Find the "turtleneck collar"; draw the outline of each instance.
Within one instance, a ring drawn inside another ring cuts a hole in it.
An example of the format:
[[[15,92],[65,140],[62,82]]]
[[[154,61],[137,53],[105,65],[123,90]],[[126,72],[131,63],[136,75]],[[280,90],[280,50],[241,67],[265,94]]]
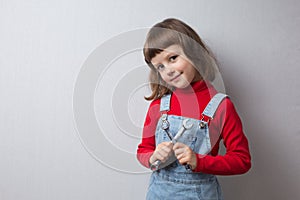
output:
[[[173,92],[177,94],[184,94],[200,92],[203,90],[205,90],[210,87],[211,87],[211,85],[208,81],[200,80],[202,81],[197,81],[190,84],[191,85],[185,88],[176,88]]]

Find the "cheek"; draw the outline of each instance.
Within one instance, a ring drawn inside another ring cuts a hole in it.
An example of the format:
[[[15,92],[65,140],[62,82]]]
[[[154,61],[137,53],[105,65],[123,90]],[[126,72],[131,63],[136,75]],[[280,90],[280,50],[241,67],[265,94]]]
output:
[[[187,60],[180,60],[182,61],[178,62],[178,66],[177,69],[181,71],[190,71],[194,68],[192,64],[193,63],[191,63]]]
[[[183,59],[182,59],[176,64],[178,64],[178,68],[182,70],[183,70],[188,66],[188,62],[187,62]]]
[[[186,78],[190,81],[192,81],[198,73],[197,72],[197,71],[194,67],[190,65],[185,71]]]
[[[198,71],[197,70],[194,66],[191,66],[191,70],[190,68],[191,73],[196,74],[197,74]]]
[[[167,75],[164,73],[160,73],[160,77],[162,78],[162,81],[163,79],[166,83],[167,79]]]

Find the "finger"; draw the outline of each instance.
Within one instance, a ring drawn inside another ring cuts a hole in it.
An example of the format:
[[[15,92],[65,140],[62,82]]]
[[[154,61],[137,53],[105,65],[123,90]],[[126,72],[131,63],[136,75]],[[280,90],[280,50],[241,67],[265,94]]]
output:
[[[161,149],[157,150],[156,154],[156,158],[162,161],[163,163],[171,154],[172,150],[168,148],[164,147]]]
[[[163,160],[163,156],[161,156],[158,152],[155,156],[155,160],[158,160],[162,161]]]
[[[193,152],[189,147],[185,146],[186,147],[175,149],[174,153],[175,151],[175,156],[176,156],[178,160],[185,159],[190,160],[192,156]]]
[[[165,157],[164,153],[160,152],[157,152],[155,156],[156,158],[156,160],[161,160],[159,161],[164,162],[166,159],[166,155]]]
[[[160,144],[157,146],[158,151],[159,149],[166,150],[168,151],[173,149],[173,144],[170,142],[164,142]]]
[[[174,150],[168,146],[165,146],[161,148],[161,151],[167,154],[169,154]]]
[[[173,148],[173,149],[175,153],[175,155],[178,155],[183,153],[184,152],[189,150],[189,147],[186,145],[182,143],[176,143]]]
[[[183,158],[179,160],[178,160],[181,165],[185,165],[189,164],[189,161],[184,158]]]
[[[177,159],[181,158],[182,154],[184,153],[184,149],[182,148],[178,148],[174,150],[174,153],[177,158]]]
[[[182,143],[178,142],[174,144],[173,149],[174,150],[183,148],[187,146],[188,145],[186,145]]]
[[[181,164],[186,164],[191,161],[191,156],[186,154],[187,153],[182,153],[179,157],[179,159],[178,159]]]
[[[166,147],[171,148],[169,149],[173,149],[174,144],[171,142],[167,142]]]
[[[192,151],[192,153],[185,153],[183,157],[179,160],[178,160],[180,164],[185,165],[190,165],[191,169],[194,169],[197,165],[197,161],[195,157],[195,155]]]
[[[178,160],[180,164],[184,165],[185,164],[190,164],[192,161],[192,156],[190,152],[186,152],[186,151],[184,152],[178,156]]]
[[[168,146],[172,146],[174,144],[172,142],[168,141],[164,142],[163,142],[159,145]]]

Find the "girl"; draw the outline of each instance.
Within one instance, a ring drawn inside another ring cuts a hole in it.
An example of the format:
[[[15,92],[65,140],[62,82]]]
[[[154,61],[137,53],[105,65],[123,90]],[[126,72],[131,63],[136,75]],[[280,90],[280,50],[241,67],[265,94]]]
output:
[[[141,164],[153,170],[150,180],[147,196],[148,200],[161,199],[223,199],[222,194],[216,175],[230,175],[247,173],[251,166],[251,161],[247,139],[243,132],[242,123],[230,99],[224,94],[218,93],[210,82],[214,80],[216,63],[211,53],[194,30],[182,21],[175,19],[167,19],[152,27],[148,33],[143,51],[146,62],[150,68],[150,83],[152,94],[145,100],[152,100],[146,116],[144,125],[142,142],[138,145],[137,157]],[[226,155],[218,155],[220,139],[226,148]]]

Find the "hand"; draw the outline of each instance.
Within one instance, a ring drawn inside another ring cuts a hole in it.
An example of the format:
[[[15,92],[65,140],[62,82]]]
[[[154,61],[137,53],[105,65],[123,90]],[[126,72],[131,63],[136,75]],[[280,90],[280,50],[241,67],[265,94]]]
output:
[[[196,168],[197,164],[197,159],[196,155],[190,147],[182,143],[177,142],[173,147],[174,152],[176,157],[178,160],[180,164],[185,165],[187,164],[191,166],[192,170],[194,170]]]
[[[170,142],[163,142],[158,145],[157,146],[154,152],[150,158],[149,161],[150,164],[153,164],[156,160],[160,160],[162,163],[166,161],[169,157],[171,154],[172,156],[173,148],[173,144]]]

